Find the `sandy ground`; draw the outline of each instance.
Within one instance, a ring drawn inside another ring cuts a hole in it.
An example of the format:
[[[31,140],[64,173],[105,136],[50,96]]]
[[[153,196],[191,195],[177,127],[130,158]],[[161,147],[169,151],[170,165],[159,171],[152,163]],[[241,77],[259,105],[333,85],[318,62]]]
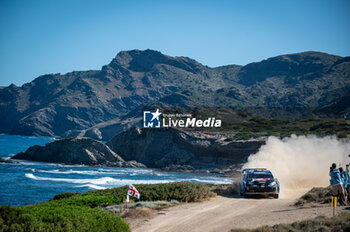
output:
[[[165,209],[161,211],[157,211],[146,217],[134,218],[126,218],[133,232],[146,232],[151,231],[164,232],[169,231],[174,232],[199,231],[203,232],[220,231],[228,231],[234,228],[253,228],[264,225],[273,225],[283,223],[289,223],[310,218],[314,218],[319,215],[332,216],[332,209],[329,205],[321,204],[304,206],[300,208],[292,205],[297,197],[296,194],[293,198],[289,196],[281,199],[263,198],[258,199],[254,198],[247,199],[236,197],[226,197],[218,196],[209,200],[204,202],[183,204]],[[343,207],[337,207],[337,213],[345,209]]]

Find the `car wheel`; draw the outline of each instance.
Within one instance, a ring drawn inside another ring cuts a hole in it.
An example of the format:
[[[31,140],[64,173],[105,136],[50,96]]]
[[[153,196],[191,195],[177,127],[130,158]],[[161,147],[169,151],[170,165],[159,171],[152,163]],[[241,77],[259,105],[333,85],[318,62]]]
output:
[[[274,194],[274,198],[277,199],[279,198],[279,194]]]

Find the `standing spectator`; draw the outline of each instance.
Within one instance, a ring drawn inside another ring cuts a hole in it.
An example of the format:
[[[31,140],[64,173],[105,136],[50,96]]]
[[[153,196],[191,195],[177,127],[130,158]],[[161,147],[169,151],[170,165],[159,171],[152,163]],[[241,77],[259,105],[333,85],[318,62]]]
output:
[[[336,165],[337,164],[333,163],[330,169],[330,175],[331,179],[330,182],[332,186],[333,196],[338,197],[340,194],[340,198],[339,200],[340,204],[346,205],[345,196],[344,197],[343,181],[340,172],[336,167]]]
[[[344,193],[348,200],[348,201],[350,200],[349,197],[349,176],[348,172],[344,171],[342,167],[339,168],[339,169],[341,176],[343,180],[343,183]]]

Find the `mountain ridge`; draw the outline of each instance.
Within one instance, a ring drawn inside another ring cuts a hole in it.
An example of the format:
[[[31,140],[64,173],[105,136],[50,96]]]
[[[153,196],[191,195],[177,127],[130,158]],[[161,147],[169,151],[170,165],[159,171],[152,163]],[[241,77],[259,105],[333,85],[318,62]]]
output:
[[[143,51],[139,50],[123,51],[118,53],[112,61],[99,70],[75,71],[64,74],[48,74],[40,76],[32,81],[19,87],[12,84],[7,87],[0,88],[0,133],[5,133],[27,135],[64,136],[66,135],[90,128],[102,122],[122,117],[143,104],[166,98],[168,102],[176,103],[177,99],[183,98],[181,93],[189,93],[183,100],[184,107],[192,105],[202,107],[206,104],[231,107],[240,106],[256,106],[279,107],[289,106],[316,107],[322,107],[346,98],[349,94],[347,89],[350,85],[350,58],[336,56],[319,52],[307,52],[282,55],[251,63],[244,66],[234,65],[228,65],[211,68],[187,57],[172,57],[149,49]]]

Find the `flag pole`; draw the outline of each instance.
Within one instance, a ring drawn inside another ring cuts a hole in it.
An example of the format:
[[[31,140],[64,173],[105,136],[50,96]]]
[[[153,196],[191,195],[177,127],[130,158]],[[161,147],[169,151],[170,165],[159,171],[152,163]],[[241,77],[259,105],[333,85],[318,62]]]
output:
[[[126,209],[128,213],[128,205],[129,199],[129,195],[127,193],[126,202]]]

